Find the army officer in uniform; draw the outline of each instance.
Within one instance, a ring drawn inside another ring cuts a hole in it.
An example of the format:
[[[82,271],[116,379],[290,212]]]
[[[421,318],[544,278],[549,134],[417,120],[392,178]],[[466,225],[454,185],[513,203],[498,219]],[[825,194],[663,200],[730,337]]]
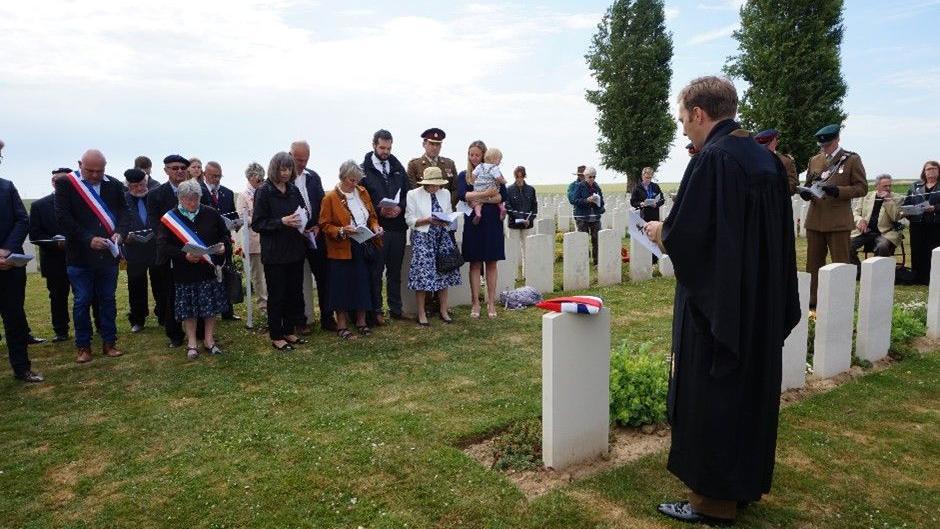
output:
[[[820,198],[804,188],[800,192],[801,198],[810,202],[806,220],[807,246],[807,270],[811,275],[810,307],[815,309],[819,268],[825,264],[827,251],[834,263],[850,263],[850,233],[855,227],[851,199],[866,196],[867,184],[865,170],[858,154],[844,149],[839,144],[840,125],[832,124],[822,128],[815,134],[821,152],[810,159],[808,163],[806,182],[807,187],[819,184],[824,195]]]
[[[450,193],[452,206],[457,203],[456,182],[457,171],[454,161],[448,158],[440,156],[442,143],[447,134],[439,128],[430,128],[422,133],[424,154],[409,161],[407,168],[410,189],[417,187],[417,182],[423,178],[424,170],[430,167],[439,167],[448,182],[445,187]]]
[[[778,152],[778,148],[780,139],[780,132],[776,129],[768,129],[758,133],[754,137],[757,143],[764,145],[767,149],[778,157],[786,170],[788,186],[788,190],[791,196],[795,194],[799,185],[798,172],[796,169],[794,160],[791,155]]]

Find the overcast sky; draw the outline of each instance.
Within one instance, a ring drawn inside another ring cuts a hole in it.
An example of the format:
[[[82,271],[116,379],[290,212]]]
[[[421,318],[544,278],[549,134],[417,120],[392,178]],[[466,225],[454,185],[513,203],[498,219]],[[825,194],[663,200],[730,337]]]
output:
[[[442,153],[465,165],[467,145],[476,138],[503,149],[506,169],[525,164],[531,184],[567,182],[577,164],[597,165],[595,111],[583,98],[592,81],[583,57],[607,3],[603,1],[499,3],[421,1],[387,2],[272,0],[172,0],[127,2],[120,0],[3,0],[0,4],[0,135],[5,142],[0,176],[14,181],[25,198],[36,198],[48,192],[51,169],[72,166],[86,148],[99,148],[108,156],[108,174],[121,175],[141,153],[154,159],[156,178],[163,181],[162,158],[171,152],[221,162],[228,187],[244,188],[243,170],[249,161],[266,162],[296,138],[307,138],[312,146],[311,164],[331,186],[341,162],[351,158],[360,162],[376,129],[388,128],[395,137],[393,153],[404,163],[421,152],[419,133],[433,125],[447,131]],[[924,160],[940,158],[936,140],[940,78],[936,32],[940,26],[940,0],[846,1],[843,71],[849,86],[844,146],[861,154],[870,178],[881,171],[908,178],[916,177]],[[675,42],[673,94],[692,77],[717,73],[736,47],[730,35],[738,22],[739,0],[668,1],[666,22]],[[687,159],[679,136],[658,175],[661,181],[678,181]],[[623,181],[623,176],[599,167],[599,183]]]

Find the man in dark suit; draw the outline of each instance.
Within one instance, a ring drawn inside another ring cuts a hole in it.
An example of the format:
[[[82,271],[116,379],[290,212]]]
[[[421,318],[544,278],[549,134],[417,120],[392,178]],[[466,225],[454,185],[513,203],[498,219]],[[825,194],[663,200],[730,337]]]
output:
[[[29,218],[23,203],[13,182],[0,178],[0,293],[0,314],[2,318],[6,337],[9,360],[16,378],[25,382],[36,383],[44,381],[42,375],[31,370],[31,365],[27,350],[27,322],[24,307],[26,283],[25,267],[18,267],[6,260],[12,253],[23,253],[23,243],[29,230]],[[0,159],[4,144],[0,139]]]
[[[215,161],[208,161],[203,174],[204,184],[204,193],[208,193],[211,205],[216,209],[226,218],[233,220],[237,217],[235,206],[235,195],[233,191],[226,187],[220,184],[223,175],[221,165]],[[230,303],[227,309],[221,314],[222,320],[240,320],[241,318],[234,314],[233,308]],[[226,256],[226,262],[231,262],[232,258],[231,250]]]
[[[367,190],[384,231],[382,247],[372,269],[374,319],[374,324],[383,324],[383,313],[381,289],[383,271],[385,274],[388,304],[390,316],[394,319],[402,319],[401,280],[401,271],[405,247],[407,227],[404,218],[407,193],[409,189],[408,175],[403,165],[391,152],[393,138],[389,131],[383,129],[376,132],[373,137],[373,149],[366,154],[361,166],[365,177],[361,182]],[[380,207],[383,199],[395,201],[396,206]]]
[[[139,156],[135,158],[134,165],[134,169],[138,169],[145,173],[146,177],[146,186],[148,191],[152,190],[162,185],[151,176],[152,166],[152,162],[148,156]]]
[[[291,143],[290,153],[294,161],[297,177],[294,183],[300,191],[312,219],[319,219],[321,203],[325,194],[320,176],[313,170],[307,169],[310,153],[310,147],[306,141],[301,140]],[[325,240],[317,225],[311,228],[316,240],[316,248],[307,248],[307,262],[316,282],[320,315],[321,328],[330,331],[336,331],[336,324],[329,302],[329,282]],[[310,293],[305,291],[305,303],[309,303]],[[305,328],[298,331],[302,334],[309,334],[309,330]]]
[[[55,195],[52,193],[33,202],[30,207],[30,239],[39,249],[41,275],[45,278],[50,301],[51,319],[55,336],[52,341],[57,342],[68,340],[70,323],[68,304],[70,288],[66,267],[66,241],[58,225],[55,209]],[[60,168],[52,171],[52,184],[71,173],[71,168]]]
[[[148,192],[147,201],[147,209],[148,221],[152,230],[157,233],[161,224],[161,219],[164,214],[177,206],[179,202],[176,192],[177,186],[189,178],[188,168],[190,162],[179,154],[168,155],[164,160],[164,170],[168,177],[168,181],[157,188]],[[170,341],[169,346],[174,348],[183,346],[184,335],[181,323],[176,320],[174,311],[175,299],[175,288],[171,278],[171,261],[158,253],[156,257],[156,264],[161,269],[164,287],[164,312],[162,316],[166,335]],[[204,193],[200,202],[204,205],[210,205],[208,193]]]
[[[123,185],[105,177],[106,158],[99,150],[88,150],[82,157],[80,164],[81,172],[72,173],[55,182],[55,205],[57,220],[67,240],[67,271],[74,294],[73,309],[77,362],[82,363],[91,361],[90,341],[93,333],[89,310],[94,300],[98,303],[102,340],[102,354],[115,358],[123,353],[116,348],[117,335],[116,322],[116,288],[118,272],[118,256],[116,248],[126,234],[128,217],[130,212],[124,199]]]
[[[156,238],[150,223],[146,205],[149,180],[144,172],[138,169],[130,169],[124,173],[128,189],[124,197],[130,212],[128,227],[129,235],[123,246],[123,251],[127,266],[127,277],[130,309],[128,315],[132,333],[136,333],[141,331],[149,314],[148,287],[148,272],[150,280],[150,287],[155,301],[154,312],[157,316],[158,323],[162,325],[166,308],[164,295],[165,287],[161,269],[156,266]]]

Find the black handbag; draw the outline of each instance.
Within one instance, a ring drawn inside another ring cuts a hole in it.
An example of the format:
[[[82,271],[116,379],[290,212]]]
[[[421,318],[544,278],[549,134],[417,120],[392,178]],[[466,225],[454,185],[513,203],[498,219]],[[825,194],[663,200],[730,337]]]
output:
[[[379,250],[371,239],[361,243],[357,243],[354,241],[350,241],[355,244],[360,244],[366,262],[370,263],[374,263],[378,258]]]
[[[435,257],[435,265],[438,273],[445,274],[460,268],[465,262],[454,240],[446,230],[440,230],[438,237],[437,251]]]
[[[233,305],[244,303],[244,289],[242,281],[242,275],[231,262],[222,267],[223,280],[223,284],[225,288],[229,302]]]

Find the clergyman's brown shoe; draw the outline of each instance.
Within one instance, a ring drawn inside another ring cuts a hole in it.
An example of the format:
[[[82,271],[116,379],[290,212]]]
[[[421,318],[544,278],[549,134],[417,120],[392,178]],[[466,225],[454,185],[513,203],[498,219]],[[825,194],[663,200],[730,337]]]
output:
[[[118,357],[123,354],[120,350],[116,349],[115,344],[104,343],[102,346],[102,352],[105,356],[112,357]]]
[[[86,363],[92,360],[92,356],[89,347],[78,347],[77,352],[76,363]]]

